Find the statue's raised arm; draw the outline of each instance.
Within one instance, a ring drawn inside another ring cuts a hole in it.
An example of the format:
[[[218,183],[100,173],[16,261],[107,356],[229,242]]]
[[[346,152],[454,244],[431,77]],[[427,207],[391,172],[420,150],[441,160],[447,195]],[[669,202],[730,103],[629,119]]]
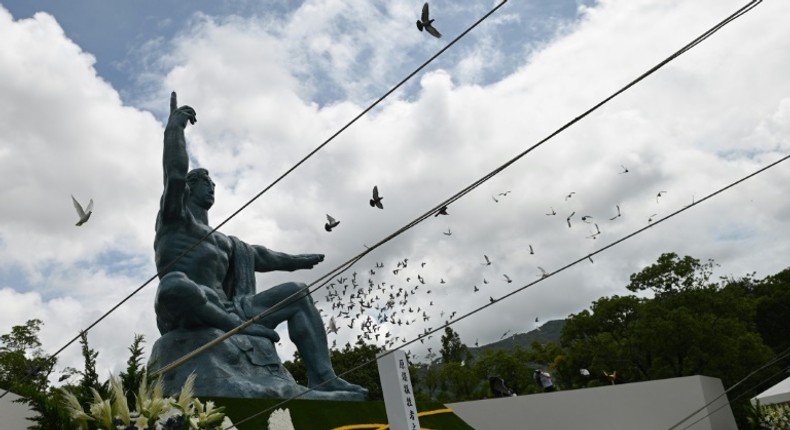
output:
[[[172,91],[170,102],[170,115],[164,132],[163,167],[164,190],[160,203],[160,222],[167,224],[175,220],[181,219],[185,216],[186,206],[185,200],[186,180],[189,164],[184,133],[187,123],[195,124],[196,120],[196,111],[189,106],[178,107],[176,93]]]

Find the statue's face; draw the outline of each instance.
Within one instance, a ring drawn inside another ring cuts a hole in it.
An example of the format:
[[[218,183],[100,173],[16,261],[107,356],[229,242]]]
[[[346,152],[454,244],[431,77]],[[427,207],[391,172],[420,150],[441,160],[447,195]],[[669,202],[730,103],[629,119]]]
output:
[[[207,176],[202,176],[190,186],[191,198],[196,205],[207,210],[214,204],[214,195],[215,183]]]

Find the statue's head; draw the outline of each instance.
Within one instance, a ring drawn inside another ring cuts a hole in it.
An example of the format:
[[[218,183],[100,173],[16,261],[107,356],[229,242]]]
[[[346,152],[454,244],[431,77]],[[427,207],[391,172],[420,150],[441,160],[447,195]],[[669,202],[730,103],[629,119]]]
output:
[[[207,210],[214,204],[214,194],[215,184],[210,178],[208,170],[203,168],[197,168],[188,172],[186,179],[190,192],[190,201],[198,206]]]

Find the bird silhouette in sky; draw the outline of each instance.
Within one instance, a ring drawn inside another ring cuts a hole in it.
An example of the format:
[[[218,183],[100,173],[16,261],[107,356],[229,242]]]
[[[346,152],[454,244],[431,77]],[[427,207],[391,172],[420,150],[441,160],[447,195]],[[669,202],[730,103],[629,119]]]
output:
[[[549,216],[553,216],[557,214],[555,210],[554,210],[552,206],[551,209],[551,213],[546,213],[545,215]]]
[[[494,202],[497,203],[500,201],[496,198],[497,197],[493,195],[491,196]]]
[[[625,166],[621,165],[621,166],[623,169],[624,170],[618,173],[621,174],[629,173],[629,171]]]
[[[369,202],[371,207],[376,207],[380,209],[383,209],[383,205],[381,201],[383,197],[379,195],[378,187],[374,185],[372,193],[372,197]]]
[[[452,234],[452,233],[449,227],[448,226],[448,230],[445,232],[442,233],[447,236],[451,236]]]
[[[71,196],[74,207],[78,213],[79,219],[75,225],[80,226],[87,222],[92,214],[93,205],[93,201],[91,198],[85,210],[76,199],[75,199],[73,195]]]
[[[566,219],[567,223],[569,228],[571,228],[571,224],[570,220],[573,215],[575,215],[575,211],[574,210]]]
[[[417,27],[422,33],[423,29],[432,35],[437,38],[441,38],[440,32],[435,29],[432,24],[434,21],[434,19],[430,19],[429,12],[429,6],[428,2],[425,2],[422,9],[421,18],[416,23]]]
[[[477,292],[479,291],[479,289],[475,284],[474,288],[475,289],[472,291]]]
[[[658,204],[658,199],[664,195],[662,194],[666,194],[668,192],[666,191],[659,191],[656,196],[656,201]]]
[[[537,268],[541,271],[541,275],[539,275],[539,277],[544,278],[548,276],[548,273],[542,267],[538,266]]]
[[[446,206],[442,206],[437,212],[434,216],[435,217],[439,216],[440,215],[449,215],[447,211],[448,207]]]
[[[652,223],[653,221],[653,217],[657,216],[657,214],[654,214],[650,216],[648,220],[648,223]]]
[[[582,216],[581,219],[584,223],[585,222],[589,223],[589,221],[587,220],[594,218],[591,216]]]
[[[510,193],[511,193],[511,190],[507,190],[509,191],[501,192],[497,195],[505,197],[506,196]]]
[[[487,266],[492,264],[488,256],[486,255],[484,255],[485,263],[482,263],[482,265],[486,265]]]
[[[616,205],[617,213],[617,215],[609,219],[612,220],[613,220],[621,216],[621,214],[620,210],[619,205]]]
[[[534,251],[532,246],[531,244],[527,245],[529,246],[529,251],[530,255],[534,255]]]
[[[489,299],[490,301],[490,303],[494,303],[496,301],[491,295]]]
[[[326,216],[328,221],[325,225],[325,229],[327,232],[331,232],[333,228],[334,228],[341,222],[336,220],[330,215],[328,213]]]
[[[507,283],[512,283],[512,281],[507,274],[503,274],[504,278],[505,279]]]
[[[565,198],[566,201],[572,197],[575,193],[576,192],[570,192]]]

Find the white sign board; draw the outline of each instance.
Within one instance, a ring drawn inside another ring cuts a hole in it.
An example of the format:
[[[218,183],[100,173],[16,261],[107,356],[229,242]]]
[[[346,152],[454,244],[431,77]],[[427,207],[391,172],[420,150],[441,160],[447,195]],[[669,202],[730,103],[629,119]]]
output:
[[[420,427],[415,400],[409,373],[408,364],[405,352],[401,350],[396,350],[381,354],[377,361],[388,421],[390,430],[419,430]]]

